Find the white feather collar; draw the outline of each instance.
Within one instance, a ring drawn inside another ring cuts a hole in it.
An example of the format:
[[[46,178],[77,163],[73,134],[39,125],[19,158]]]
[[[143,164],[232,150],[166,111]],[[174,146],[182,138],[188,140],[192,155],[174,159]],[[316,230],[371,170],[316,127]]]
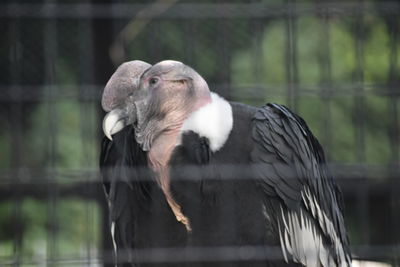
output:
[[[198,134],[202,137],[206,137],[209,141],[211,150],[214,152],[218,151],[224,145],[228,138],[233,126],[232,108],[228,101],[227,101],[215,93],[211,93],[212,102],[202,107],[190,115],[184,122],[181,131],[183,133],[188,131],[192,131]]]

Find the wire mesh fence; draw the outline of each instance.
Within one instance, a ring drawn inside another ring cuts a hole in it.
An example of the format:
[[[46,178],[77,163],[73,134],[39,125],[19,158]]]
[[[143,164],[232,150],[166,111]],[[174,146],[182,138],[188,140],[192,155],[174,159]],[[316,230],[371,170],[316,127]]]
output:
[[[140,59],[152,64],[165,59],[179,60],[193,67],[206,79],[212,90],[229,99],[257,106],[270,102],[285,104],[304,118],[325,149],[332,170],[344,194],[346,221],[353,253],[363,260],[375,260],[399,266],[400,249],[399,115],[400,65],[399,19],[400,4],[395,1],[249,1],[153,1],[115,1],[107,0],[77,1],[45,0],[36,2],[8,0],[0,3],[0,26],[3,37],[0,43],[0,124],[0,266],[113,266],[113,251],[108,222],[107,205],[98,172],[98,157],[100,145],[102,112],[100,106],[102,89],[117,66],[124,61]],[[150,251],[142,260],[179,261],[179,254],[185,259],[199,257],[224,260],[234,257],[274,257],[274,253],[256,248],[225,247],[220,251]]]

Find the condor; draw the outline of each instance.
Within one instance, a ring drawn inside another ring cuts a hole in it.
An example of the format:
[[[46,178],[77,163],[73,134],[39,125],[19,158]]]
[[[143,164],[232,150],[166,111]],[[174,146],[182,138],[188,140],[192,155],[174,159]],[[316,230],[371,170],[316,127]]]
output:
[[[168,60],[151,66],[143,61],[128,62],[119,67],[106,86],[102,100],[103,108],[108,112],[103,121],[104,137],[101,152],[100,163],[103,180],[110,207],[110,222],[116,257],[116,263],[121,266],[149,266],[156,263],[164,266],[351,266],[351,259],[341,206],[341,194],[326,166],[323,150],[303,119],[282,105],[268,104],[260,108],[227,101],[210,90],[205,80],[195,70],[180,62]],[[165,257],[170,252],[175,252],[174,257]]]

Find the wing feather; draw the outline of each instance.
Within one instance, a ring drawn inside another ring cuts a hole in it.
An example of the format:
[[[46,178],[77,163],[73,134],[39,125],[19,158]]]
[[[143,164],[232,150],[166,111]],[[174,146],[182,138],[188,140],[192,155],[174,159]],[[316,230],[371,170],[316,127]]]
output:
[[[278,196],[281,200],[279,208],[276,215],[282,249],[285,259],[300,263],[307,266],[348,266],[352,263],[342,215],[341,194],[327,168],[322,148],[302,118],[295,114],[285,107],[275,104],[268,104],[257,111],[253,119],[254,124],[252,133],[255,144],[252,154],[252,159],[256,169],[256,176],[267,197]]]

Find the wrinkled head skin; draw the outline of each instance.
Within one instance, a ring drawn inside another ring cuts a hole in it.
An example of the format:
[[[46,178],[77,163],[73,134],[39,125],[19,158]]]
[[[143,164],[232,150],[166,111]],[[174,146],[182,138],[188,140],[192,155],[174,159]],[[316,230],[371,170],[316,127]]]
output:
[[[148,99],[137,106],[137,142],[141,144],[144,150],[149,150],[154,140],[158,135],[172,133],[179,131],[185,119],[193,112],[210,101],[210,92],[207,84],[201,76],[191,68],[178,61],[167,60],[157,63],[143,74],[140,80],[140,89],[147,93]]]
[[[105,111],[108,112],[112,110],[125,104],[125,102],[128,96],[137,90],[139,84],[139,80],[140,76],[144,73],[144,71],[151,67],[151,65],[143,61],[137,60],[126,62],[119,66],[118,68],[109,80],[103,92],[102,99],[102,106]]]
[[[137,60],[122,63],[109,80],[103,92],[101,104],[103,109],[107,112],[109,112],[103,120],[103,130],[106,136],[112,141],[111,135],[116,133],[124,128],[125,124],[131,123],[129,113],[134,113],[133,109],[136,108],[128,102],[131,96],[138,90],[139,80],[141,76],[151,65],[143,61]]]
[[[125,112],[117,112],[111,111],[109,114],[114,112],[113,119],[110,123],[107,120],[107,115],[103,124],[109,125],[114,124],[113,126],[108,126],[104,133],[109,137],[128,124],[132,124],[135,128],[136,140],[142,147],[143,150],[149,151],[154,140],[159,136],[179,131],[184,121],[190,114],[211,101],[210,91],[206,82],[198,73],[188,66],[178,61],[167,60],[158,63],[147,69],[141,76],[138,89],[133,92],[125,101],[123,108]],[[110,129],[114,129],[111,133],[107,133]],[[122,118],[115,116],[122,116]]]

